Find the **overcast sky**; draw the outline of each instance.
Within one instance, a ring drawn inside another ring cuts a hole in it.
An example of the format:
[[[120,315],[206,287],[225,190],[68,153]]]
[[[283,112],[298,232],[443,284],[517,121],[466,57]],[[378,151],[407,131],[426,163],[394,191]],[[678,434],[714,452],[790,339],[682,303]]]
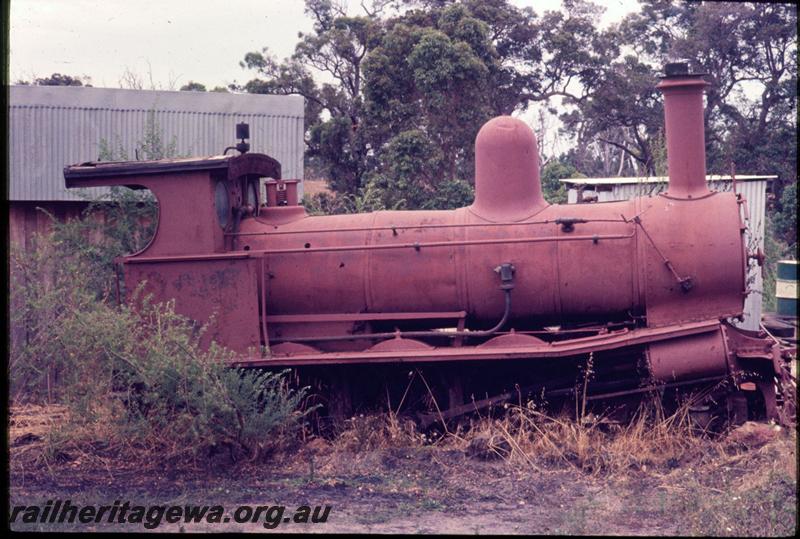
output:
[[[279,58],[290,56],[297,41],[297,32],[310,32],[312,23],[305,15],[303,0],[11,0],[10,68],[11,80],[30,80],[56,73],[91,77],[93,85],[99,87],[121,87],[120,81],[126,70],[136,74],[149,85],[149,74],[159,89],[176,89],[190,81],[200,82],[210,88],[235,82],[244,83],[254,75],[238,66],[246,53],[267,47]],[[595,0],[607,9],[600,24],[618,21],[628,12],[639,10],[635,0]],[[511,0],[517,6],[532,6],[539,13],[560,7],[560,0]],[[358,0],[349,0],[350,12],[360,11]]]

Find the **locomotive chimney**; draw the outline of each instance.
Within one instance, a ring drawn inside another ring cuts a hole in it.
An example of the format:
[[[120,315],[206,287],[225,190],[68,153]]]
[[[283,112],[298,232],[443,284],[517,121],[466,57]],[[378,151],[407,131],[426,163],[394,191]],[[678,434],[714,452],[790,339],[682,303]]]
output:
[[[470,208],[477,215],[490,221],[517,221],[529,217],[548,205],[543,197],[540,180],[538,146],[534,133],[524,122],[509,116],[501,116],[488,121],[480,130],[475,141],[475,200]]]
[[[706,166],[704,132],[703,96],[704,88],[709,84],[704,81],[701,74],[693,74],[689,72],[689,65],[685,62],[665,64],[665,75],[656,87],[663,92],[669,181],[667,193],[671,197],[688,199],[703,196],[709,192],[706,182]]]

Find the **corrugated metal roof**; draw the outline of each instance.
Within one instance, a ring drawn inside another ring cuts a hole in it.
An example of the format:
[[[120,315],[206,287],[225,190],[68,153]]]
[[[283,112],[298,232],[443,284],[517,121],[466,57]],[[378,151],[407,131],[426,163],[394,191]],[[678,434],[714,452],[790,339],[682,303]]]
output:
[[[220,154],[224,148],[235,144],[235,123],[249,122],[251,152],[266,153],[281,163],[284,178],[303,178],[304,99],[298,96],[133,90],[78,87],[10,86],[9,131],[10,168],[9,199],[13,201],[64,201],[85,199],[78,192],[64,188],[63,166],[99,159],[100,141],[105,139],[112,148],[123,147],[131,160],[138,142],[144,137],[148,116],[152,112],[166,143],[175,140],[177,156],[208,156]],[[86,194],[97,196],[105,192],[105,188],[85,189]]]
[[[570,178],[558,180],[561,182],[569,184],[596,185],[609,185],[628,184],[651,183],[667,183],[669,178],[666,176],[654,176],[650,177],[620,177],[598,178]],[[776,179],[778,175],[736,175],[736,181],[755,181]],[[706,175],[706,181],[729,181],[732,179],[730,175]]]

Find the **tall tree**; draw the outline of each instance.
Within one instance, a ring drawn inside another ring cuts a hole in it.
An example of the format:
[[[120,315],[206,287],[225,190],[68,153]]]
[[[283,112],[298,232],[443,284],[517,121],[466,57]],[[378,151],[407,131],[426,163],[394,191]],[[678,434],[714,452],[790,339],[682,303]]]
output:
[[[335,190],[352,193],[357,191],[368,165],[369,151],[362,130],[362,63],[370,48],[374,46],[380,30],[379,11],[366,11],[364,16],[348,16],[345,9],[331,0],[306,0],[306,13],[315,21],[311,34],[301,34],[293,56],[279,63],[266,50],[248,53],[241,65],[254,70],[263,78],[252,79],[243,89],[253,93],[298,94],[306,98],[307,164],[322,170]],[[314,72],[334,81],[318,84],[314,78]]]
[[[547,72],[539,42],[543,31],[533,10],[514,7],[506,0],[399,0],[379,2],[361,16],[350,16],[330,0],[306,0],[306,12],[315,20],[312,34],[302,35],[292,58],[278,62],[265,51],[247,54],[242,66],[256,70],[259,76],[243,87],[252,92],[303,94],[306,100],[308,163],[319,167],[337,192],[355,194],[369,182],[382,184],[387,191],[399,182],[416,190],[417,196],[404,197],[410,207],[419,207],[444,182],[457,193],[467,196],[469,189],[457,182],[471,181],[473,141],[479,127],[491,117],[524,108],[532,100],[544,100],[563,91],[577,69],[572,63],[588,60],[575,54],[562,59],[562,70]],[[554,24],[565,26],[580,18],[583,28],[590,26],[590,14],[578,13]],[[317,83],[314,75],[320,73],[333,82]],[[417,158],[426,166],[405,166]]]
[[[517,9],[506,0],[378,0],[360,16],[352,16],[332,0],[306,0],[306,12],[314,21],[313,32],[301,36],[293,57],[279,62],[264,51],[247,54],[241,65],[258,73],[243,89],[253,92],[303,95],[306,100],[306,163],[328,179],[333,190],[352,196],[369,187],[370,199],[381,198],[386,206],[418,207],[449,202],[435,197],[445,191],[460,201],[470,196],[474,137],[483,122],[492,116],[521,110],[538,101],[551,114],[558,114],[575,147],[558,161],[587,175],[664,174],[664,157],[662,98],[654,87],[665,62],[687,56],[698,70],[707,72],[710,82],[706,114],[709,170],[728,173],[732,162],[740,172],[779,172],[783,184],[796,179],[796,8],[786,5],[675,2],[664,0],[641,0],[641,10],[607,29],[598,29],[597,21],[602,9],[588,0],[564,0],[562,9],[537,15],[531,8]]]
[[[585,90],[588,94],[576,103],[575,109],[560,116],[566,129],[574,135],[577,143],[573,157],[577,166],[586,174],[607,176],[642,173],[652,175],[664,172],[659,169],[659,155],[663,124],[663,107],[655,86],[658,80],[653,68],[644,64],[632,55],[617,61],[610,62]]]
[[[564,120],[568,130],[578,136],[578,156],[598,158],[600,144],[610,144],[634,159],[642,173],[657,174],[663,149],[661,98],[653,88],[665,62],[687,58],[695,71],[706,73],[709,83],[705,113],[707,150],[710,171],[728,174],[732,165],[741,172],[779,173],[782,179],[776,187],[779,194],[784,183],[796,180],[796,120],[797,28],[796,7],[786,4],[718,3],[678,3],[665,0],[642,0],[640,12],[631,14],[610,31],[625,57],[610,62],[593,84],[584,85],[588,95]],[[589,158],[578,164],[584,168]]]

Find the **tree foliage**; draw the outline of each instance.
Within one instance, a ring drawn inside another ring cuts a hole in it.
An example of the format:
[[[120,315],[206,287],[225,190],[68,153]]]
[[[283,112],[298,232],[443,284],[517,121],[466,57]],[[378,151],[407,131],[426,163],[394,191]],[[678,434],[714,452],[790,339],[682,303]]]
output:
[[[546,200],[552,204],[559,204],[567,202],[566,186],[559,181],[563,179],[581,177],[582,175],[574,165],[565,160],[558,159],[549,161],[542,169],[541,176],[543,194]]]
[[[142,134],[142,138],[138,139],[134,148],[133,154],[134,160],[154,160],[179,157],[177,150],[177,140],[175,135],[168,141],[157,119],[155,110],[151,109],[147,113],[144,132]],[[131,156],[128,150],[122,144],[121,140],[116,136],[115,144],[105,138],[101,138],[98,144],[99,149],[98,156],[98,161],[106,161],[129,160]]]
[[[694,59],[696,70],[707,73],[708,86],[706,113],[709,168],[718,172],[729,172],[731,160],[738,170],[762,173],[783,173],[778,187],[796,180],[796,104],[797,48],[796,7],[786,4],[708,3],[699,5],[689,4],[672,5],[665,2],[650,1],[645,3],[641,14],[630,16],[625,23],[629,31],[645,33],[648,37],[642,41],[650,46],[640,51],[661,62],[670,56]],[[777,154],[788,149],[791,154],[782,158]],[[786,161],[791,163],[790,168],[783,168]]]
[[[560,120],[573,149],[557,158],[542,177],[566,173],[588,175],[663,175],[666,171],[662,97],[655,87],[666,62],[685,58],[709,80],[705,117],[709,173],[779,174],[774,190],[775,210],[787,212],[792,189],[783,201],[785,189],[796,182],[797,10],[790,4],[673,2],[666,0],[641,0],[639,10],[604,29],[596,24],[603,8],[587,0],[564,0],[561,10],[541,13],[511,5],[508,0],[381,0],[354,16],[333,0],[306,0],[306,13],[315,21],[312,32],[301,35],[291,58],[279,61],[266,50],[248,53],[240,64],[257,75],[241,88],[249,92],[304,95],[306,102],[306,164],[312,175],[328,179],[333,190],[345,198],[371,200],[369,207],[452,207],[471,198],[474,138],[481,125],[494,115],[520,113],[535,103]],[[785,240],[792,241],[790,217],[776,218],[776,228]],[[548,195],[560,201],[559,184],[552,184]],[[542,161],[548,166],[555,156],[546,155]]]
[[[728,174],[732,171],[751,174],[776,174],[780,176],[773,186],[775,199],[780,202],[783,190],[797,182],[797,7],[791,4],[719,3],[674,3],[663,0],[645,0],[640,12],[629,15],[620,26],[622,35],[636,36],[627,43],[652,70],[672,58],[690,58],[696,71],[705,73],[708,83],[705,114],[708,167],[710,173]],[[792,231],[778,224],[778,233],[789,241]],[[661,120],[656,114],[647,124],[654,125]],[[776,204],[774,210],[785,211],[783,204]],[[789,222],[780,217],[775,223]]]
[[[206,86],[200,83],[193,81],[189,81],[188,83],[180,87],[179,91],[191,91],[206,92],[207,90]]]
[[[91,78],[87,76],[75,76],[58,73],[54,73],[49,76],[38,78],[34,78],[32,84],[39,86],[80,86],[91,87]],[[24,85],[31,85],[31,82],[23,80],[19,80],[15,84]]]
[[[368,185],[383,192],[381,196],[390,207],[403,200],[406,208],[440,205],[432,199],[441,187],[463,200],[471,197],[473,142],[480,125],[496,114],[509,114],[532,99],[545,100],[545,87],[531,73],[542,72],[541,53],[536,39],[539,31],[533,10],[516,8],[504,0],[480,1],[406,1],[380,2],[360,16],[353,16],[330,0],[307,0],[306,11],[314,20],[314,32],[301,36],[293,56],[279,63],[265,51],[247,53],[241,66],[255,70],[258,76],[242,87],[249,92],[302,95],[306,98],[307,164],[325,178],[336,192],[356,196]],[[317,83],[314,75],[322,73],[329,82]],[[455,201],[444,201],[445,207]]]

